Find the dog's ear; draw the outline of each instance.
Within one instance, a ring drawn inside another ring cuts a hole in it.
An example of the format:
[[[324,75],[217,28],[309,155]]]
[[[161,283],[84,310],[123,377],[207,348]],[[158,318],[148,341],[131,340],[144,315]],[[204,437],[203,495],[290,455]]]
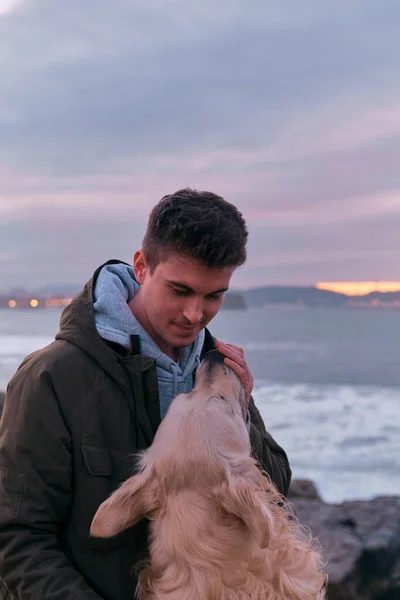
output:
[[[155,480],[151,474],[142,472],[130,478],[105,501],[101,504],[96,513],[91,524],[90,535],[94,537],[106,538],[111,537],[128,528],[134,525],[148,514],[156,510],[158,503]]]
[[[224,484],[221,490],[221,506],[227,512],[234,515],[242,521],[246,526],[255,540],[257,540],[261,547],[264,548],[268,545],[271,537],[273,525],[273,520],[268,508],[263,502],[256,490],[244,479],[241,477],[232,476],[228,483]]]

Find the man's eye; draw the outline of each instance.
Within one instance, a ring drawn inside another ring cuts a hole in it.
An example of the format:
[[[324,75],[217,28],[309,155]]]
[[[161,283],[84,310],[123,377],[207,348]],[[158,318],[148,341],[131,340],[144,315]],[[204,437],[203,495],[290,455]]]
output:
[[[222,294],[210,294],[208,297],[211,299],[216,300],[220,300],[222,296]]]
[[[182,296],[188,295],[188,291],[186,290],[180,290],[173,288],[172,289],[172,290],[175,295]]]

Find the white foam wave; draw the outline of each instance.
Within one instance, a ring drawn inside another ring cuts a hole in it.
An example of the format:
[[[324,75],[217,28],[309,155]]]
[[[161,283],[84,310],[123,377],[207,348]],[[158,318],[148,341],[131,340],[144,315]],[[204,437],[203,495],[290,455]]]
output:
[[[314,479],[324,499],[332,502],[355,498],[370,498],[377,494],[400,494],[400,425],[399,420],[400,388],[363,387],[336,385],[289,385],[275,384],[259,379],[255,384],[254,396],[267,428],[288,454],[294,477],[305,477]],[[3,390],[25,356],[49,344],[55,337],[42,335],[36,336],[0,335],[0,390]],[[247,347],[260,348],[256,343]]]
[[[294,477],[308,477],[315,480],[323,496],[330,501],[338,501],[347,498],[371,497],[377,494],[400,493],[400,426],[398,418],[400,390],[392,388],[357,387],[326,385],[271,385],[258,381],[254,393],[255,401],[265,421],[267,428],[288,453]]]
[[[26,355],[34,351],[42,348],[54,340],[54,337],[44,336],[28,336],[6,335],[0,335],[0,357],[17,356]]]
[[[45,336],[29,336],[7,335],[0,335],[0,391],[6,389],[8,382],[9,381],[24,358],[31,353],[44,347],[53,341],[55,337]]]
[[[297,352],[320,355],[326,352],[326,346],[323,344],[310,344],[290,341],[270,341],[272,342],[264,341],[259,341],[257,342],[253,342],[245,343],[241,346],[245,352],[257,352],[270,351],[286,353],[291,352]]]

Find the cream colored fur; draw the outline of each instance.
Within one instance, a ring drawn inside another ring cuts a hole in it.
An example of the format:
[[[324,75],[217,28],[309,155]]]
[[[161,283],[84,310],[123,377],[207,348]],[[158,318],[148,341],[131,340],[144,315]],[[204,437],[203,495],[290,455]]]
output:
[[[139,473],[129,479],[107,500],[99,507],[92,524],[91,536],[111,537],[146,517],[150,519],[150,560],[140,572],[138,594],[143,600],[315,600],[323,598],[323,562],[312,538],[299,524],[266,474],[262,474],[251,454],[249,438],[243,416],[243,401],[240,383],[233,371],[222,365],[209,366],[205,361],[198,371],[195,388],[191,394],[178,396],[172,403],[158,430],[151,447],[142,454]]]

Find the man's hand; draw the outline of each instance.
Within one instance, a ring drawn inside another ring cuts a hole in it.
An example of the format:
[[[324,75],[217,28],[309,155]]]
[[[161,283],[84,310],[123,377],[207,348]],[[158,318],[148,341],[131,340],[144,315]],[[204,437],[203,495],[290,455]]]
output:
[[[226,357],[224,361],[227,366],[231,368],[238,376],[242,383],[245,397],[246,409],[247,411],[250,400],[251,393],[253,388],[254,380],[250,372],[244,356],[244,352],[241,347],[231,344],[223,343],[219,341],[216,341],[216,350]]]

